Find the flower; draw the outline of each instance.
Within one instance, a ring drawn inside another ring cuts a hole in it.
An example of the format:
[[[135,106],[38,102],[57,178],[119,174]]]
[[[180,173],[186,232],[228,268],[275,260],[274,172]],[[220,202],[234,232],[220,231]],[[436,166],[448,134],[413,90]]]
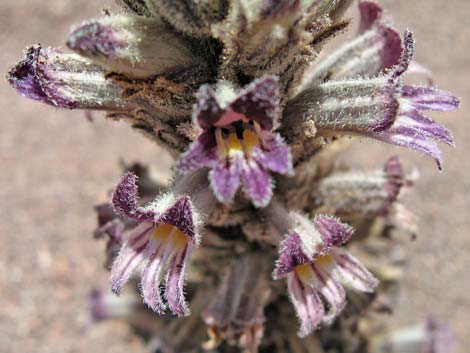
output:
[[[350,41],[341,46],[324,60],[310,70],[304,79],[304,87],[319,84],[327,79],[330,80],[335,80],[360,76],[373,77],[390,69],[398,63],[403,51],[402,42],[399,34],[383,16],[383,10],[381,6],[375,2],[360,0],[359,5],[360,21],[358,35]]]
[[[202,86],[198,92],[197,101],[193,110],[193,118],[204,131],[199,136],[182,156],[179,165],[179,170],[186,171],[207,167],[211,169],[209,176],[211,186],[218,200],[224,203],[230,203],[242,182],[246,194],[257,208],[268,205],[272,195],[273,182],[270,172],[274,172],[285,175],[293,175],[293,170],[291,157],[289,149],[280,136],[272,131],[277,125],[279,99],[278,80],[273,76],[266,76],[260,79],[256,80],[236,95],[229,87],[221,87],[218,95],[207,85]]]
[[[163,73],[183,71],[195,66],[206,64],[198,55],[190,50],[187,41],[169,30],[165,23],[149,17],[137,16],[113,15],[86,22],[74,29],[70,34],[67,41],[67,45],[70,49],[102,66],[111,72],[123,73],[133,78],[147,78]]]
[[[451,111],[457,108],[460,100],[449,92],[423,86],[403,85],[400,77],[407,71],[413,55],[414,47],[414,40],[411,32],[405,32],[404,39],[404,48],[400,61],[387,74],[371,78],[363,77],[344,80],[328,81],[319,85],[308,87],[288,103],[284,112],[284,120],[299,118],[311,119],[321,134],[345,134],[360,135],[376,139],[388,143],[409,148],[432,156],[441,171],[443,164],[441,153],[434,140],[453,145],[453,139],[450,132],[443,126],[423,114],[423,111]]]
[[[197,230],[199,220],[189,195],[177,196],[170,194],[166,195],[144,208],[137,206],[137,196],[136,178],[134,174],[128,172],[118,185],[113,196],[113,204],[116,212],[138,222],[138,226],[133,229],[128,239],[123,246],[111,269],[111,284],[113,292],[118,294],[133,272],[141,263],[145,262],[141,275],[141,286],[144,302],[156,312],[163,313],[166,307],[161,298],[159,286],[164,268],[168,263],[165,291],[165,296],[169,309],[178,316],[184,316],[189,315],[183,292],[184,272],[192,250],[199,243],[199,236]]]
[[[346,303],[346,295],[342,283],[346,283],[357,291],[370,292],[377,286],[378,281],[361,263],[346,251],[338,247],[350,240],[354,229],[331,216],[321,215],[316,216],[313,223],[303,216],[292,212],[291,217],[295,224],[294,228],[286,237],[280,246],[278,262],[273,276],[276,280],[287,278],[288,291],[291,299],[301,323],[299,336],[303,337],[313,332],[321,322],[330,323],[343,309]],[[329,303],[329,310],[327,313],[319,294]]]
[[[353,216],[374,217],[380,215],[388,215],[392,207],[396,202],[404,186],[410,186],[412,182],[407,180],[401,164],[397,156],[392,156],[387,161],[382,169],[365,172],[355,171],[357,170],[333,173],[320,181],[314,193],[317,203],[341,216]]]
[[[24,59],[9,70],[7,77],[11,85],[23,96],[57,107],[72,109],[88,109],[121,111],[130,109],[135,105],[131,102],[122,99],[123,89],[111,81],[105,78],[105,71],[99,66],[76,54],[66,54],[54,48],[42,48],[39,44],[27,48]]]

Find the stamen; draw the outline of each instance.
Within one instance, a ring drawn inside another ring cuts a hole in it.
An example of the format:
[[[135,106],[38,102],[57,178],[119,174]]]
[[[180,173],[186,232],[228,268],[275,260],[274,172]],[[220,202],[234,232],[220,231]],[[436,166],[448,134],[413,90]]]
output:
[[[224,157],[227,155],[227,151],[221,128],[216,128],[215,131],[215,135],[217,147],[217,152],[219,156]]]
[[[243,148],[240,140],[237,136],[236,133],[231,133],[227,139],[227,143],[228,155],[231,156],[235,154],[237,154],[243,151]]]
[[[257,136],[253,131],[246,129],[243,132],[243,136],[244,150],[246,154],[250,155],[254,147],[258,146],[259,144],[259,140]]]

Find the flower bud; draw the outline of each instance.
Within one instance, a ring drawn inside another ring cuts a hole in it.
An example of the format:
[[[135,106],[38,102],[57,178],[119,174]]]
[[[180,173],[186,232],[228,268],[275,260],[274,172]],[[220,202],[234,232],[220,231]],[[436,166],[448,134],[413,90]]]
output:
[[[190,50],[187,42],[179,36],[167,29],[166,25],[154,18],[128,15],[114,15],[87,22],[74,29],[68,38],[67,43],[68,47],[81,55],[90,59],[104,67],[109,71],[120,73],[132,78],[145,78],[159,74],[175,72],[192,66],[201,65],[201,59]]]

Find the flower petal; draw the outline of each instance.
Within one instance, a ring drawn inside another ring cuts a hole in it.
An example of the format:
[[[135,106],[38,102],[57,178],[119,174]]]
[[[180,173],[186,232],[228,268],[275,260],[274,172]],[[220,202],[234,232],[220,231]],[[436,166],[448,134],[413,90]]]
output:
[[[295,274],[288,275],[287,282],[289,295],[301,324],[300,329],[298,333],[300,337],[304,337],[312,333],[318,326],[322,320],[324,315],[324,307],[318,294],[314,289],[304,284]]]
[[[210,167],[214,165],[217,160],[216,149],[216,142],[213,133],[209,130],[203,132],[188,148],[188,150],[184,153],[182,155],[178,163],[178,169],[184,172],[199,169],[205,167]]]
[[[155,212],[151,211],[146,211],[138,206],[137,195],[136,175],[130,172],[128,172],[122,177],[113,194],[112,201],[115,211],[119,214],[140,222],[145,221],[153,220],[155,216]]]
[[[251,199],[254,206],[257,207],[265,207],[271,199],[273,191],[273,182],[269,173],[265,170],[254,160],[248,160],[243,163],[242,175],[244,190],[247,197]]]
[[[340,222],[338,219],[333,216],[323,215],[317,215],[314,220],[315,226],[321,235],[323,242],[326,247],[339,246],[345,243],[352,237],[354,230],[352,227],[345,223]]]
[[[276,280],[286,277],[288,273],[292,272],[294,270],[295,266],[303,264],[310,260],[308,256],[304,252],[302,245],[302,241],[299,235],[295,232],[290,234],[284,239],[280,245],[279,255],[273,275],[273,278]]]
[[[253,120],[260,124],[261,128],[264,130],[272,130],[277,124],[278,115],[279,113],[278,108],[280,101],[280,96],[278,84],[278,78],[275,76],[264,76],[254,81],[240,92],[237,99],[230,104],[231,109],[235,112],[242,114],[251,120]]]
[[[417,86],[406,85],[402,87],[402,96],[411,100],[414,107],[419,110],[444,111],[452,111],[458,108],[460,102],[458,98],[449,92],[431,87]]]
[[[337,265],[335,269],[343,280],[354,289],[363,292],[372,292],[379,283],[379,282],[360,262],[346,251],[342,249],[335,248],[331,253],[335,260]]]
[[[190,313],[185,300],[183,290],[184,276],[185,268],[189,258],[191,244],[187,244],[184,249],[175,253],[170,261],[170,263],[166,283],[165,296],[167,300],[169,308],[172,312],[178,316],[188,316]]]
[[[159,224],[170,224],[176,227],[187,237],[193,242],[197,242],[198,241],[197,237],[196,226],[194,218],[194,211],[189,196],[186,195],[181,197],[159,217],[156,223]]]
[[[331,270],[322,265],[317,265],[313,262],[312,269],[314,273],[315,281],[312,285],[319,290],[329,304],[329,309],[322,320],[326,323],[329,324],[339,315],[346,305],[346,293],[340,282],[333,276]]]
[[[117,294],[120,294],[122,288],[127,281],[134,270],[145,258],[147,254],[146,254],[145,250],[148,244],[149,237],[149,233],[154,227],[154,225],[148,222],[144,222],[134,229],[132,234],[127,242],[122,247],[118,256],[114,261],[112,266],[110,279],[112,291]]]
[[[253,158],[266,169],[285,175],[293,175],[294,173],[292,162],[292,157],[288,146],[279,134],[273,134],[269,132],[264,132],[261,136],[262,146],[253,151]]]
[[[455,146],[451,132],[442,125],[438,123],[430,118],[424,115],[416,109],[413,110],[405,112],[401,114],[396,126],[399,125],[405,126],[413,129],[417,132],[441,142],[445,143],[451,146]]]
[[[193,108],[193,120],[198,122],[198,123],[202,129],[207,130],[212,126],[219,120],[222,115],[224,111],[219,105],[215,96],[215,93],[209,85],[202,85],[197,93],[196,102]]]
[[[377,134],[376,138],[387,143],[393,144],[399,146],[406,147],[414,150],[420,152],[424,153],[434,158],[439,170],[443,170],[443,161],[442,154],[435,142],[413,130],[413,129],[404,127],[400,127],[391,131],[387,131],[381,134]]]
[[[218,200],[223,203],[230,203],[232,200],[240,185],[241,180],[242,156],[237,156],[236,158],[232,158],[229,163],[225,163],[225,161],[219,161],[215,167],[209,173],[210,184],[215,195]]]
[[[164,243],[155,241],[152,238],[148,244],[152,246],[147,252],[151,254],[148,258],[147,262],[141,273],[141,289],[144,302],[153,310],[159,314],[163,314],[165,310],[165,306],[161,298],[159,285],[161,280],[161,274],[168,257],[168,252]]]

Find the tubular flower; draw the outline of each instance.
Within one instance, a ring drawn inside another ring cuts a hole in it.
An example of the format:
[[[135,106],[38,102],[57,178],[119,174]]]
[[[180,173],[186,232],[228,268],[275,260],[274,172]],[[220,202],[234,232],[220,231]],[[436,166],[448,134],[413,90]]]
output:
[[[133,272],[141,263],[145,262],[141,275],[142,294],[145,303],[158,313],[162,313],[167,309],[160,295],[160,282],[164,268],[168,263],[165,291],[165,296],[169,309],[178,316],[184,316],[189,315],[183,292],[184,272],[192,250],[199,243],[199,235],[197,231],[198,221],[197,214],[188,195],[181,196],[167,195],[156,201],[146,208],[138,207],[137,202],[137,191],[134,174],[128,173],[122,178],[113,195],[113,204],[116,212],[138,222],[138,226],[133,229],[114,262],[111,271],[111,284],[113,292],[118,294]]]
[[[403,49],[400,35],[383,16],[383,10],[379,4],[371,1],[359,1],[359,7],[360,19],[358,35],[351,41],[340,47],[310,71],[304,79],[305,85],[311,86],[322,82],[327,79],[330,80],[335,80],[360,76],[366,76],[371,77],[389,70],[399,62]]]
[[[277,125],[279,94],[277,78],[273,76],[266,76],[255,81],[236,95],[230,87],[220,87],[219,95],[205,84],[199,91],[193,113],[193,118],[204,131],[182,156],[179,164],[180,170],[187,171],[207,167],[211,169],[209,176],[211,186],[218,200],[224,203],[229,203],[235,195],[241,183],[247,196],[255,206],[262,207],[268,204],[272,195],[273,181],[269,172],[274,172],[285,175],[291,175],[293,171],[291,157],[289,149],[280,136],[272,131]]]
[[[439,169],[442,169],[443,163],[441,153],[434,140],[453,146],[453,139],[450,132],[443,126],[423,114],[423,111],[451,111],[457,108],[459,104],[458,98],[448,92],[432,88],[420,86],[402,85],[401,76],[407,71],[413,55],[414,47],[414,42],[411,31],[404,34],[404,49],[400,60],[387,74],[372,78],[359,78],[346,80],[330,81],[306,89],[288,103],[284,112],[284,119],[294,119],[298,117],[312,120],[319,131],[324,134],[349,134],[366,136],[388,143],[409,148],[429,155],[435,159]]]
[[[349,284],[354,290],[371,293],[378,283],[377,279],[356,259],[346,251],[338,248],[351,238],[353,231],[351,227],[330,216],[320,215],[315,218],[313,223],[301,215],[293,213],[294,230],[289,233],[281,244],[276,268],[273,275],[276,280],[286,278],[290,297],[301,323],[299,335],[303,337],[313,332],[321,322],[330,323],[343,309],[346,303],[346,295],[342,283]],[[321,297],[329,304],[329,311],[325,310]]]

